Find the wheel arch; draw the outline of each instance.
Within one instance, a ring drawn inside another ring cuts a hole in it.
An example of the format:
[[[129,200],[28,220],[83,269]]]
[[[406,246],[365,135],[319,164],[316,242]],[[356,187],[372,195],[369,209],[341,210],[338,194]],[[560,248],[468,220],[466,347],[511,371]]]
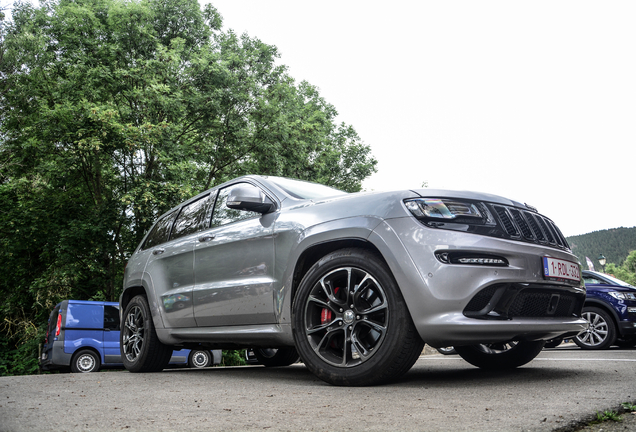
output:
[[[293,275],[291,296],[292,304],[299,286],[304,276],[313,265],[328,254],[341,249],[352,248],[364,249],[373,253],[385,263],[389,272],[393,275],[385,259],[378,248],[372,243],[365,239],[357,238],[341,238],[317,243],[309,247],[302,252],[296,262]]]
[[[123,318],[123,313],[131,299],[138,295],[143,295],[148,299],[148,295],[145,288],[139,285],[135,285],[137,286],[132,286],[125,289],[122,293],[120,299],[120,319]]]

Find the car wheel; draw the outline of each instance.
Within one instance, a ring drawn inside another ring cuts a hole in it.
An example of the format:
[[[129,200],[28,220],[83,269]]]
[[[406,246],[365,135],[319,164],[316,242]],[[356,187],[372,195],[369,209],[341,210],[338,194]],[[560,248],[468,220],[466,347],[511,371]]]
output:
[[[588,329],[581,332],[574,338],[574,342],[583,349],[592,350],[608,349],[616,341],[616,329],[613,321],[610,315],[605,310],[595,307],[583,307],[582,317],[588,321],[589,325]]]
[[[293,306],[293,332],[297,350],[308,369],[321,379],[331,384],[360,386],[377,384],[395,379],[408,371],[422,352],[424,344],[416,330],[398,287],[385,263],[373,253],[360,249],[344,249],[328,254],[310,268],[301,281]]]
[[[299,357],[298,353],[294,347],[287,347],[285,348],[255,348],[254,352],[259,364],[269,367],[288,366],[298,361]]]
[[[447,347],[437,348],[437,351],[442,354],[447,355],[453,355],[457,354],[457,351],[451,346]]]
[[[513,341],[505,343],[484,344],[469,346],[459,346],[455,347],[458,354],[469,363],[480,368],[492,370],[497,369],[512,369],[523,365],[534,359],[541,351],[544,345],[544,341]]]
[[[545,342],[544,348],[555,348],[561,344],[563,342],[563,338],[555,338],[557,339],[552,339]]]
[[[161,343],[158,339],[146,298],[141,294],[132,299],[125,309],[120,337],[120,343],[122,355],[122,360],[126,369],[132,372],[154,372],[163,370],[169,363],[172,352],[171,348]]]
[[[100,370],[101,362],[98,354],[91,350],[81,350],[74,355],[71,364],[71,371],[75,373],[83,373],[96,372]]]
[[[192,368],[204,368],[210,366],[212,362],[212,355],[210,351],[206,350],[192,350],[189,355],[188,360],[188,366]]]

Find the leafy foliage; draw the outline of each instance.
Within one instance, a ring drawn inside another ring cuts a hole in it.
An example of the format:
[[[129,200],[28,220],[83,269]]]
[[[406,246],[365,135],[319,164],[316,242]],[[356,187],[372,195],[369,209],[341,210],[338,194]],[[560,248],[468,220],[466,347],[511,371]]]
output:
[[[315,181],[349,191],[359,191],[363,179],[375,171],[376,160],[351,126],[334,122],[338,111],[321,97],[317,88],[305,82],[296,83],[277,62],[277,48],[252,37],[222,30],[222,16],[209,3],[202,11],[196,0],[44,0],[39,7],[20,0],[13,7],[11,22],[0,21],[0,245],[2,317],[3,352],[12,351],[36,337],[24,329],[42,327],[55,303],[68,298],[111,300],[118,299],[125,262],[157,216],[188,197],[237,176],[249,173],[286,176]]]
[[[606,258],[608,263],[613,263],[620,266],[629,254],[636,249],[636,227],[627,228],[621,227],[613,229],[599,231],[577,236],[568,237],[567,240],[572,248],[573,252],[579,259],[584,267],[587,268],[586,257],[589,257],[594,263],[596,270],[600,270],[600,266],[596,258],[602,253]]]
[[[245,349],[240,350],[222,350],[222,357],[221,366],[241,366],[246,364],[245,355]]]
[[[611,263],[606,266],[605,272],[636,287],[636,251],[632,251],[629,255],[625,260],[621,266]]]

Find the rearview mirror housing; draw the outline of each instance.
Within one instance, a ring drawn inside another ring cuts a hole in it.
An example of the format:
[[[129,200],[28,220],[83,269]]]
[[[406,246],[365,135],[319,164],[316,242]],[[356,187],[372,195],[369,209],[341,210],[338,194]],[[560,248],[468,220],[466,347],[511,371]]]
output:
[[[268,197],[258,188],[254,186],[237,186],[230,191],[226,204],[230,208],[240,210],[257,212],[263,214],[268,213],[274,210],[275,206],[274,202]]]

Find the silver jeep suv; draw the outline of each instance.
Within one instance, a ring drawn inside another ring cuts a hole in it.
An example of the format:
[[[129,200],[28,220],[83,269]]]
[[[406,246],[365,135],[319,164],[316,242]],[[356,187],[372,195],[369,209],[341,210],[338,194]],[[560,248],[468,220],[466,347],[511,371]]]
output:
[[[350,194],[321,185],[278,177],[250,176],[238,178],[198,195],[161,216],[133,254],[127,266],[120,301],[122,316],[121,346],[125,367],[133,373],[162,370],[175,347],[244,348],[268,349],[267,366],[289,365],[300,357],[310,371],[327,382],[338,385],[370,385],[393,380],[407,372],[420,355],[425,342],[434,347],[453,346],[464,359],[480,368],[518,368],[538,355],[545,340],[575,335],[587,327],[580,314],[586,296],[578,262],[555,223],[529,206],[488,194],[425,189],[391,192]]]

